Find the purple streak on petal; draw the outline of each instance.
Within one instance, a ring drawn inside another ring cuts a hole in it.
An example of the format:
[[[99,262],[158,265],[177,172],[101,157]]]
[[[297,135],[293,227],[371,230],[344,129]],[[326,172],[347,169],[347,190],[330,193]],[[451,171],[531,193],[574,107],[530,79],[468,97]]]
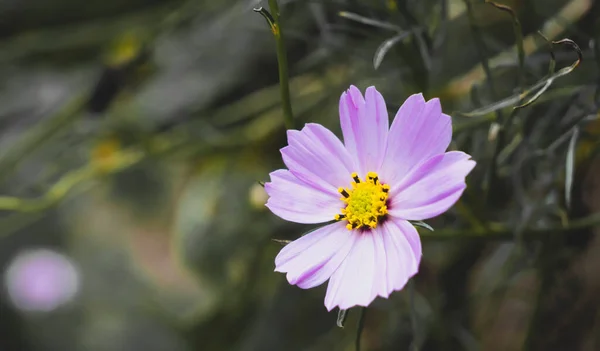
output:
[[[393,186],[399,182],[416,166],[433,156],[444,153],[450,143],[452,134],[451,117],[442,113],[439,100],[435,98],[426,102],[421,94],[414,94],[409,97],[400,108],[396,115],[389,132],[386,153],[381,169],[381,178],[387,183]]]
[[[357,87],[351,86],[348,92],[343,93],[340,102],[340,121],[344,137],[345,144],[350,154],[355,155],[357,163],[359,176],[364,177],[368,171],[379,171],[380,166],[384,156],[386,147],[389,122],[385,101],[379,92],[373,86],[366,89],[364,101]]]
[[[338,197],[337,188],[349,184],[349,179],[354,167],[353,160],[339,139],[329,130],[318,124],[308,124],[300,131],[288,130],[288,146],[281,149],[283,160],[287,167],[296,177],[314,187]]]
[[[304,289],[312,288],[319,285],[326,281],[331,276],[344,260],[353,246],[356,236],[354,232],[347,230],[343,222],[338,222],[318,229],[300,238],[285,246],[276,257],[275,262],[276,266],[275,271],[285,273],[289,283]]]
[[[323,192],[300,180],[287,170],[277,170],[270,174],[271,182],[265,183],[265,189],[269,197],[266,206],[276,215],[286,220],[298,223],[320,223],[333,220],[334,216],[340,212],[341,203],[339,194],[334,195]]]
[[[470,156],[462,152],[454,151],[435,156],[423,163],[412,171],[392,190],[390,195],[389,214],[395,217],[410,220],[422,220],[434,217],[444,212],[458,200],[466,187],[465,178],[475,165],[475,161],[469,160]]]

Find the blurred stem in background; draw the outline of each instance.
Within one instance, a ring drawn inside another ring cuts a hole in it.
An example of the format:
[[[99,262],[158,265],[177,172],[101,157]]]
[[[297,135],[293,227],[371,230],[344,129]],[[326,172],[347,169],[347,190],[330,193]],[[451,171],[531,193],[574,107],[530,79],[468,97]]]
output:
[[[271,29],[276,41],[279,77],[280,83],[282,105],[284,116],[284,122],[287,129],[294,129],[294,122],[291,104],[289,88],[288,75],[287,53],[286,53],[283,30],[281,25],[280,16],[277,0],[269,0],[269,5],[273,18],[273,23],[271,24]]]
[[[355,349],[356,351],[360,351],[361,349],[361,340],[362,332],[364,328],[366,317],[367,307],[360,307],[360,314],[358,322],[356,335],[355,344]]]

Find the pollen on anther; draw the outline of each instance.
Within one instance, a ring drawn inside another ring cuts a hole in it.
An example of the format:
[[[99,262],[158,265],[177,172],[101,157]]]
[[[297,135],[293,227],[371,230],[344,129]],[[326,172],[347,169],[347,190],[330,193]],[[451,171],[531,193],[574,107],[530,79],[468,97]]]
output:
[[[348,198],[350,196],[348,192],[342,187],[340,187],[339,189],[338,187],[338,192],[346,198]]]
[[[368,172],[367,177],[369,179],[375,184],[377,184],[378,180],[378,176],[377,173],[373,172]]]
[[[346,218],[347,217],[343,214],[336,214],[334,217],[334,219],[338,221]]]

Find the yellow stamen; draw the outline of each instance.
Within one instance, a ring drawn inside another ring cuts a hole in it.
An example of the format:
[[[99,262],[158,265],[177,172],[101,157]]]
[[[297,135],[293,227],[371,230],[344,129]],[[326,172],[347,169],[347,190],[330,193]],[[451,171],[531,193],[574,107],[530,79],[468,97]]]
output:
[[[339,188],[338,191],[343,197],[339,198],[346,204],[345,208],[341,209],[341,213],[334,216],[335,220],[347,220],[348,224],[346,226],[349,230],[365,228],[376,228],[381,218],[387,214],[387,201],[390,189],[389,185],[380,183],[377,173],[373,172],[368,172],[366,176],[366,181],[362,182],[358,174],[355,172],[350,175],[353,180],[350,188]]]

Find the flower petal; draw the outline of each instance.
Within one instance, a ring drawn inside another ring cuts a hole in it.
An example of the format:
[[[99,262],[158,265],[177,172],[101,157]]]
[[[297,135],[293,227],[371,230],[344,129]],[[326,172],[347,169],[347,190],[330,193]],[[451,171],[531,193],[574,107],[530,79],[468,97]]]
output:
[[[408,174],[391,192],[388,213],[396,217],[409,220],[422,220],[434,217],[444,212],[457,201],[466,187],[465,178],[475,165],[475,161],[469,159],[470,155],[456,151],[435,156],[423,163]]]
[[[281,149],[283,160],[290,171],[299,179],[318,189],[338,196],[337,188],[350,183],[350,175],[355,169],[354,163],[350,155],[341,142],[333,133],[321,125],[309,123],[300,131],[288,130],[288,146]]]
[[[331,277],[328,286],[325,302],[326,308],[330,311],[334,308],[346,309],[356,306],[367,306],[378,296],[388,298],[391,292],[402,289],[410,278],[417,273],[421,255],[421,245],[416,229],[405,220],[391,219],[372,231],[359,234],[350,253]]]
[[[265,183],[265,189],[269,197],[266,206],[276,215],[286,220],[298,223],[320,223],[333,220],[334,216],[340,212],[341,203],[339,194],[333,195],[314,188],[310,185],[300,180],[287,170],[277,170],[270,174],[271,182]]]
[[[382,237],[386,253],[386,263],[387,293],[388,295],[393,291],[401,290],[406,284],[411,277],[417,273],[422,255],[420,238],[417,231],[408,221],[396,219],[390,219],[382,224]],[[380,293],[380,296],[387,297],[386,295]]]
[[[357,138],[354,131],[358,128],[358,113],[359,107],[365,104],[365,101],[362,94],[356,86],[352,85],[347,91],[343,92],[340,98],[339,107],[340,123],[343,135],[344,143],[346,148],[352,156],[358,153]]]
[[[368,171],[379,171],[385,152],[389,124],[389,120],[385,102],[381,94],[373,87],[367,88],[364,100],[359,90],[355,86],[351,86],[348,91],[343,93],[340,99],[340,105],[339,109],[340,117],[340,122],[343,134],[345,146],[351,155],[355,155],[357,163],[359,176],[364,177]]]
[[[396,184],[416,166],[433,156],[444,153],[448,147],[452,136],[451,117],[442,113],[439,99],[435,98],[426,102],[421,94],[414,94],[407,99],[398,111],[392,123],[388,136],[386,154],[381,168],[380,175],[385,182],[391,185]]]
[[[373,289],[376,272],[375,242],[378,230],[355,234],[356,238],[352,249],[343,262],[331,277],[329,282],[325,299],[325,305],[329,312],[337,306],[341,309],[348,309],[354,306],[366,306],[370,304],[376,296]]]
[[[357,237],[355,232],[347,230],[343,222],[338,222],[318,229],[310,233],[303,236],[284,247],[277,256],[275,260],[276,267],[274,271],[287,273],[286,277],[289,283],[304,289],[312,288],[321,284],[330,278],[346,257],[353,246],[354,242]]]

